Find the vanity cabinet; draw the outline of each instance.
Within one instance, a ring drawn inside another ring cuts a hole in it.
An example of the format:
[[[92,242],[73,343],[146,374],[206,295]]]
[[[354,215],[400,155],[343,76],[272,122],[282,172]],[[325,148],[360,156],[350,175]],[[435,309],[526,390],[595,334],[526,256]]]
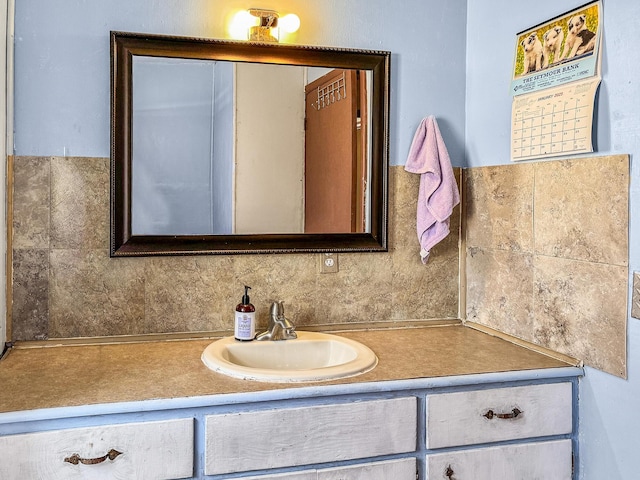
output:
[[[192,417],[165,421],[121,424],[13,435],[0,437],[0,479],[63,479],[67,480],[82,479],[102,479],[125,480],[137,479],[152,480],[165,480],[191,478],[193,474],[193,442],[194,426]]]
[[[267,480],[567,480],[579,478],[580,471],[572,472],[572,459],[580,466],[576,427],[578,382],[583,373],[582,368],[461,325],[343,332],[345,336],[369,346],[380,360],[374,370],[357,377],[325,382],[280,384],[260,383],[225,376],[209,370],[201,360],[202,353],[211,343],[209,339],[198,340],[14,349],[0,363],[0,381],[11,394],[0,398],[0,480],[114,479]],[[97,464],[86,465],[79,461],[105,458]],[[53,465],[63,469],[61,474],[46,469]],[[63,460],[77,457],[78,466]],[[110,451],[122,452],[111,460]]]
[[[137,411],[122,407],[108,415],[93,412],[89,420],[71,415],[25,423],[0,425],[0,479],[155,479],[332,480],[492,480],[505,478],[523,480],[570,480],[574,478],[576,377],[495,381],[501,374],[468,378],[415,379],[385,385],[377,383],[335,387],[325,386],[241,395],[229,402],[223,397],[197,398],[195,403],[179,405],[187,400],[163,401],[164,408],[151,408],[144,402]],[[84,428],[74,428],[73,421],[80,421]]]
[[[341,385],[322,385],[226,395],[68,408],[53,411],[48,419],[46,411],[25,412],[19,422],[14,414],[0,414],[0,479],[103,479],[301,480],[481,480],[512,479],[525,480],[572,480],[575,474],[572,465],[576,450],[575,413],[578,369],[567,368],[560,377],[558,371],[517,372]]]

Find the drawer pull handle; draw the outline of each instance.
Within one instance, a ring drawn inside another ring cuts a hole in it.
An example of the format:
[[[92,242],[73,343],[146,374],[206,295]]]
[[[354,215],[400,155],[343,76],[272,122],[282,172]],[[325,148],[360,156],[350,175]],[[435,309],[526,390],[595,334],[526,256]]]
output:
[[[85,465],[93,465],[102,463],[108,459],[112,461],[123,453],[112,448],[107,454],[101,457],[87,459],[80,457],[80,455],[76,453],[64,459],[64,461],[72,464],[77,466],[80,462]]]
[[[455,480],[453,476],[454,474],[454,472],[450,465],[448,465],[445,471],[445,476],[446,476],[448,480]]]
[[[509,413],[496,413],[491,409],[486,412],[483,416],[490,420],[494,418],[503,419],[515,419],[520,415],[525,413],[517,408],[515,408]]]

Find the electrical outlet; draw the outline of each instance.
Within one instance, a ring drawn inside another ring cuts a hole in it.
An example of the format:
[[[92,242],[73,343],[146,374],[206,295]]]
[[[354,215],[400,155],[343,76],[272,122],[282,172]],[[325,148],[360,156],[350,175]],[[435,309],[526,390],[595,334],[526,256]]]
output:
[[[319,264],[321,273],[336,273],[339,271],[338,254],[336,253],[323,253],[319,255]]]
[[[637,319],[640,319],[640,273],[634,272],[633,283],[632,301],[632,305],[631,316]]]

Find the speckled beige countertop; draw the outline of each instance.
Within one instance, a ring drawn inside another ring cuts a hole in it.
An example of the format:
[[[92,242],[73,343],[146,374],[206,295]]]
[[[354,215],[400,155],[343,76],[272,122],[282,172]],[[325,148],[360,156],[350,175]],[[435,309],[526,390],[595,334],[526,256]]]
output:
[[[0,395],[0,413],[49,408],[162,399],[168,399],[293,388],[310,384],[274,384],[235,379],[210,371],[200,360],[201,352],[212,340],[199,339],[98,345],[62,346],[43,348],[14,348],[0,363],[0,386],[11,395]],[[342,384],[465,375],[498,372],[566,367],[571,364],[462,325],[398,329],[350,331],[337,334],[365,343],[378,355],[379,363],[375,369],[357,377],[322,383],[327,384]]]

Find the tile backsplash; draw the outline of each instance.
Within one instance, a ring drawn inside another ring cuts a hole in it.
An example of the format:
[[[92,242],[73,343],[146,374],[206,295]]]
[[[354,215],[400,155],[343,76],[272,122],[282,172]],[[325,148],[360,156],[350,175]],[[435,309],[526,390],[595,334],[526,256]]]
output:
[[[277,299],[285,301],[287,315],[298,325],[383,322],[458,318],[458,291],[460,208],[456,208],[451,224],[452,234],[435,248],[427,265],[421,264],[415,225],[415,215],[419,176],[405,172],[403,167],[390,167],[389,253],[340,254],[340,272],[332,274],[319,274],[316,254],[231,255],[109,258],[109,160],[105,158],[53,157],[17,157],[12,159],[13,205],[11,330],[13,340],[31,340],[67,337],[85,337],[158,333],[223,331],[232,329],[234,307],[239,302],[244,284],[253,286],[251,298],[257,309],[259,327],[266,325],[270,301]]]
[[[455,171],[462,185],[464,208],[455,208],[450,236],[433,249],[428,265],[421,264],[414,217],[420,176],[405,172],[402,166],[390,167],[389,253],[340,254],[340,271],[321,275],[315,254],[231,255],[109,258],[109,160],[105,158],[17,157],[10,162],[13,200],[11,339],[16,340],[194,332],[229,331],[233,324],[233,312],[245,284],[253,287],[251,298],[257,309],[259,329],[266,325],[270,301],[285,300],[287,314],[298,325],[359,324],[459,318],[459,301],[468,320],[583,360],[586,364],[619,376],[626,376],[626,335],[628,280],[628,222],[629,156],[613,156],[472,168]],[[460,296],[460,232],[464,230],[466,288]]]
[[[626,376],[626,336],[628,277],[628,227],[629,157],[625,155],[465,169],[464,182],[466,241],[467,319],[583,360],[586,364],[622,377]]]

